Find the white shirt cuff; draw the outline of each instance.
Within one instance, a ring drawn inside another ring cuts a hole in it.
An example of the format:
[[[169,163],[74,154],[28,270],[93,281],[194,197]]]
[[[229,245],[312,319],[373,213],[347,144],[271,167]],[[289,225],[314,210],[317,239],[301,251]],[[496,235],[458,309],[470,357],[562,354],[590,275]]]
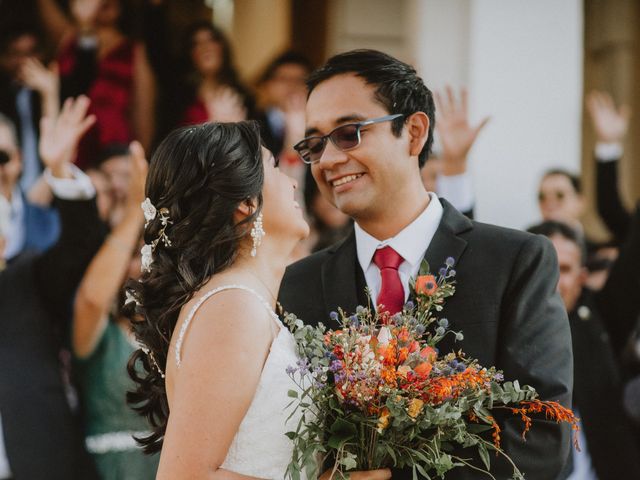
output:
[[[442,175],[438,175],[436,179],[436,188],[438,196],[445,198],[448,201],[459,211],[464,212],[470,211],[473,207],[475,202],[473,191],[473,184],[471,174],[467,172],[461,174],[448,176]]]
[[[72,164],[70,166],[72,174],[74,178],[57,178],[52,175],[51,171],[47,168],[44,173],[44,177],[56,197],[66,200],[87,200],[93,198],[96,194],[95,189],[89,177],[76,166]]]
[[[622,156],[624,151],[621,143],[615,142],[611,142],[607,143],[603,142],[598,142],[595,147],[595,155],[598,162],[609,162],[619,160]]]

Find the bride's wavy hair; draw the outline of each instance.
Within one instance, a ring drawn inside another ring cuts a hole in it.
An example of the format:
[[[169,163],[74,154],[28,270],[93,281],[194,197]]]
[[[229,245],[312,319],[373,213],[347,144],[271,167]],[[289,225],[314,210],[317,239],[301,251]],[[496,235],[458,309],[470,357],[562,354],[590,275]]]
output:
[[[171,222],[166,228],[169,246],[160,241],[154,249],[152,266],[139,280],[130,280],[125,288],[137,300],[128,304],[128,313],[137,339],[148,353],[140,349],[134,352],[128,363],[128,372],[136,384],[135,390],[127,393],[128,403],[151,424],[152,434],[137,440],[148,454],[161,450],[169,414],[169,410],[163,375],[171,337],[181,309],[212,276],[230,266],[238,254],[239,243],[247,234],[262,205],[262,191],[264,176],[259,128],[255,122],[226,123],[209,123],[175,130],[160,144],[151,160],[146,185],[146,195],[157,210],[166,208]],[[160,236],[163,227],[161,214],[145,226],[144,242],[149,245]],[[238,223],[234,219],[234,213],[240,204],[250,200],[257,203],[253,214]]]

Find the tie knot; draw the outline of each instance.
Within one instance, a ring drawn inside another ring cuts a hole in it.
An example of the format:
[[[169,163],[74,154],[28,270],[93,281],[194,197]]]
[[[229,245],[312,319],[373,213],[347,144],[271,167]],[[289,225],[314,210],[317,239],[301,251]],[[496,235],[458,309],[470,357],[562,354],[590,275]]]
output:
[[[396,252],[392,247],[386,245],[386,247],[379,249],[374,253],[373,260],[380,270],[385,268],[389,268],[397,270],[403,261],[403,257]]]

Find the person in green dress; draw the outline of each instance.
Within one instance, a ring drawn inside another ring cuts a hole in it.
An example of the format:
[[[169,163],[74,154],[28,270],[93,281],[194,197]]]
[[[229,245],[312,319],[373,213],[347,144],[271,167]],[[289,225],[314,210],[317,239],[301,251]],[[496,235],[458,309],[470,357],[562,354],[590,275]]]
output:
[[[79,287],[74,306],[72,341],[83,411],[86,445],[93,457],[101,477],[106,480],[142,480],[155,478],[160,455],[145,455],[133,437],[147,435],[149,427],[143,418],[138,415],[126,404],[126,392],[132,390],[134,386],[126,371],[129,356],[139,347],[133,337],[127,319],[120,314],[123,303],[120,293],[125,280],[131,276],[136,277],[140,274],[140,261],[137,252],[144,220],[140,205],[143,200],[147,166],[142,147],[135,142],[131,146],[131,174],[126,210],[121,222],[115,227],[90,264]]]

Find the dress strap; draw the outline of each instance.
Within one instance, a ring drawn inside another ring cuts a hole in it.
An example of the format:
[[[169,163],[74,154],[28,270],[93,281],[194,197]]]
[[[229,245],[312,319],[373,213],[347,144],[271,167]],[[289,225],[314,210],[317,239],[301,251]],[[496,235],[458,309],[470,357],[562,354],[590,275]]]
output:
[[[181,361],[181,351],[184,337],[191,322],[195,314],[205,301],[209,299],[212,296],[223,291],[235,289],[243,290],[252,294],[261,302],[276,321],[277,324],[282,328],[280,320],[270,305],[260,294],[250,287],[238,284],[230,284],[215,288],[206,292],[192,307],[183,322],[179,331],[175,349],[175,358],[177,367],[180,367]]]

